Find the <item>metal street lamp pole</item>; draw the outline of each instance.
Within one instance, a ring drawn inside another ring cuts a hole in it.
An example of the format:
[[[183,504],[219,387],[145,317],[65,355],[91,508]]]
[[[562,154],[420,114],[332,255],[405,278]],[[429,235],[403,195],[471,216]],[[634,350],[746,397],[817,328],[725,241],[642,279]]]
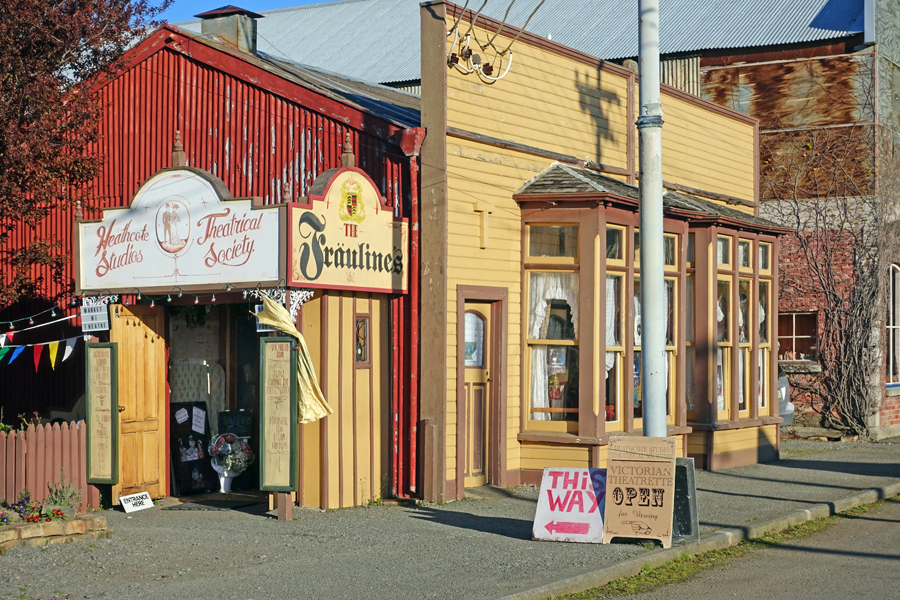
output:
[[[659,0],[639,0],[639,69],[640,115],[636,123],[639,133],[640,240],[641,296],[641,382],[643,393],[643,432],[646,437],[666,437],[666,379],[667,375],[665,344],[666,326],[663,242],[663,195],[661,159],[662,111],[660,99],[659,26]]]

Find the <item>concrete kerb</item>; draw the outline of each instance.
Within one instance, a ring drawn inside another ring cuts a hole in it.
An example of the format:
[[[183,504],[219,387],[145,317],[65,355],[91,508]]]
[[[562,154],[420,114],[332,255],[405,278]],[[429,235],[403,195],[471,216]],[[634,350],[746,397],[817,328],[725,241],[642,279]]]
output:
[[[778,532],[806,522],[840,513],[862,505],[868,504],[900,494],[900,482],[886,486],[869,489],[832,502],[816,504],[804,509],[799,509],[761,520],[749,527],[726,528],[702,535],[699,541],[667,549],[660,549],[640,554],[601,568],[589,568],[569,577],[520,589],[514,592],[493,596],[489,600],[545,600],[553,596],[575,593],[602,586],[614,580],[639,574],[643,568],[656,568],[669,563],[685,555],[691,556],[736,545],[745,540],[758,538],[770,533]]]

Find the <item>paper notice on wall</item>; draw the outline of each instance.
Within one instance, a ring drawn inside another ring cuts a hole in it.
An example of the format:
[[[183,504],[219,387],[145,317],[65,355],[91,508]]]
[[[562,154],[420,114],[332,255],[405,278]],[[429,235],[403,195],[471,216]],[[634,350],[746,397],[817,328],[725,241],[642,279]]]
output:
[[[181,408],[175,413],[175,417],[178,424],[182,424],[188,420],[189,416],[188,412],[185,408]]]
[[[205,434],[205,419],[206,411],[202,409],[197,407],[193,407],[192,424],[192,430],[200,434]]]

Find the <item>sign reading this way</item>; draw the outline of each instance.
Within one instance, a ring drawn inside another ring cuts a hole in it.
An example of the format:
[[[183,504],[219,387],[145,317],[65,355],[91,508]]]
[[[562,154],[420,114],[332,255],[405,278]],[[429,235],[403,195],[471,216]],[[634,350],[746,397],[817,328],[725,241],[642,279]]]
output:
[[[671,548],[675,476],[676,440],[671,438],[612,436],[609,442],[607,480],[608,496],[606,504],[603,543],[607,543],[615,537],[654,539],[660,540],[665,548]]]
[[[543,474],[533,527],[533,539],[538,540],[591,543],[601,543],[604,528],[603,519],[606,490],[606,471],[602,469],[572,468],[545,468]]]
[[[406,219],[396,219],[392,207],[383,204],[380,193],[366,173],[356,167],[345,167],[332,173],[327,172],[320,176],[309,191],[310,207],[292,205],[289,212],[290,252],[289,284],[312,288],[349,289],[374,292],[402,293],[407,291],[408,256],[408,224]]]

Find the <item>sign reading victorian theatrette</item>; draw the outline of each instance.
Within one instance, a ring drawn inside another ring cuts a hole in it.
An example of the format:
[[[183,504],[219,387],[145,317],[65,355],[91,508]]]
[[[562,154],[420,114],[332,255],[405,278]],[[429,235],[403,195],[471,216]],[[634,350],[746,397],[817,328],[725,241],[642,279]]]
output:
[[[370,178],[360,169],[352,166],[324,172],[311,187],[308,206],[291,205],[289,216],[291,257],[289,284],[313,288],[352,289],[376,292],[400,293],[407,291],[408,253],[408,224],[406,220],[395,218],[392,207],[383,205],[380,193]]]
[[[253,209],[251,198],[233,199],[222,182],[210,174],[198,169],[181,167],[161,170],[142,185],[128,208],[104,210],[103,220],[79,222],[78,287],[82,290],[100,290],[170,288],[201,284],[276,281],[280,278],[279,264],[280,214],[278,207]]]

